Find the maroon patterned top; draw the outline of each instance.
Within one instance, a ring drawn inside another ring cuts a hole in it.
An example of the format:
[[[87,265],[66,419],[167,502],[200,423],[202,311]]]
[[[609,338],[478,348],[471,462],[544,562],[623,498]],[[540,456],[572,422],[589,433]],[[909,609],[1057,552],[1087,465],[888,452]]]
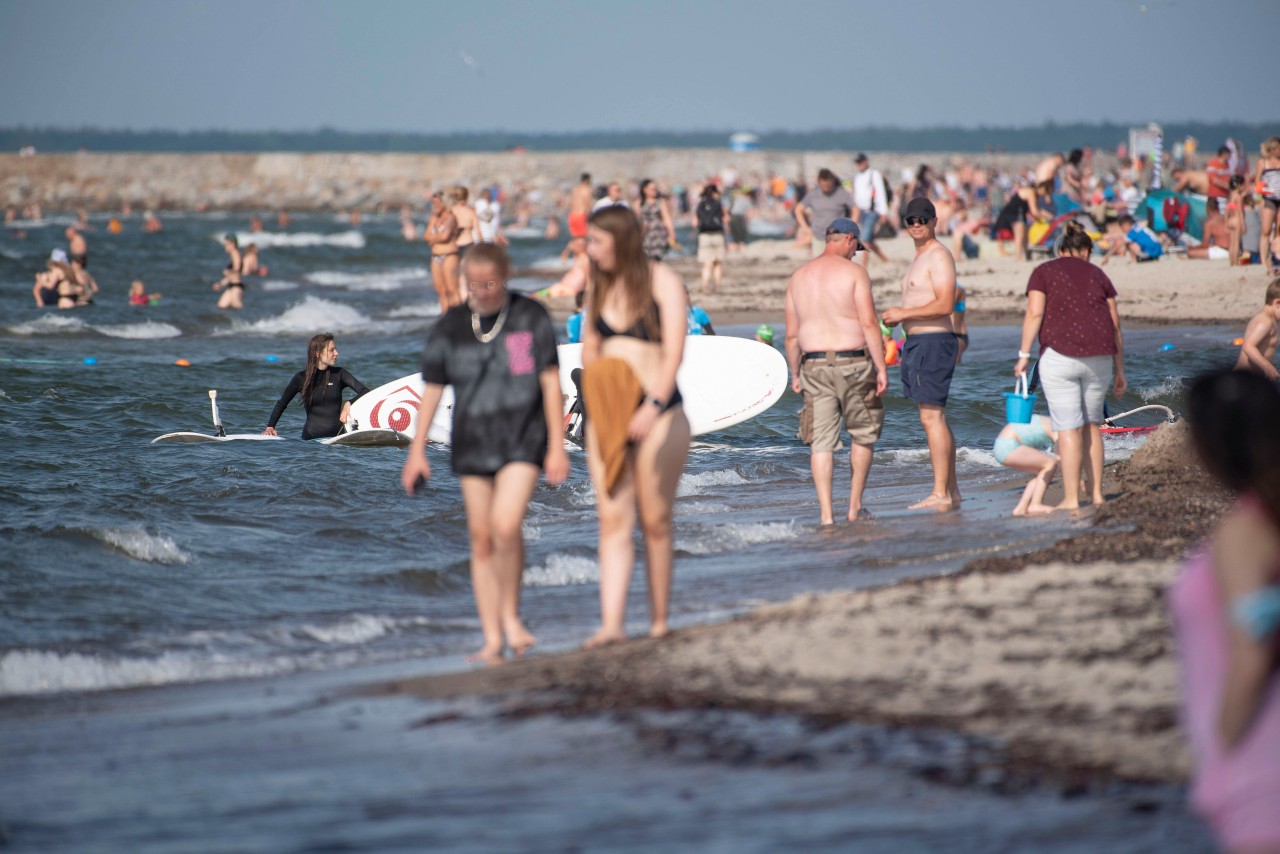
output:
[[[1083,258],[1062,257],[1040,265],[1031,273],[1026,292],[1039,291],[1045,293],[1046,305],[1039,336],[1042,351],[1050,348],[1062,355],[1078,358],[1116,354],[1115,330],[1107,300],[1116,297],[1116,291],[1106,273]]]

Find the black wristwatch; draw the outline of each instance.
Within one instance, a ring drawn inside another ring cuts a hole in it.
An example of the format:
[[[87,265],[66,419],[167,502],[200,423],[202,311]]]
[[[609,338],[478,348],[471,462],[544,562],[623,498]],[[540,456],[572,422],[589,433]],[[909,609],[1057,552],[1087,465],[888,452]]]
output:
[[[646,401],[661,410],[665,407],[665,402],[658,399],[658,398],[652,396],[646,397]]]

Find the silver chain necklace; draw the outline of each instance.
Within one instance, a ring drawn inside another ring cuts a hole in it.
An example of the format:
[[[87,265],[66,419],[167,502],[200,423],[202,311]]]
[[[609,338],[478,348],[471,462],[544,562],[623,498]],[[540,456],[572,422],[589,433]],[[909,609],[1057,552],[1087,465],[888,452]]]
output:
[[[481,317],[473,310],[471,314],[471,327],[476,340],[481,343],[489,343],[500,334],[508,314],[511,299],[507,299],[504,303],[491,330],[487,333],[481,333]]]

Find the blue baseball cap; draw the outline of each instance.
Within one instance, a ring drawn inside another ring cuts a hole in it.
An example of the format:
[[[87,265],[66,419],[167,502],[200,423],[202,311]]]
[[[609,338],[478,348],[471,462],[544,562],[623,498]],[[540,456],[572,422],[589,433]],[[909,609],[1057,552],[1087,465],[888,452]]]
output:
[[[829,236],[833,234],[852,235],[857,243],[859,252],[865,249],[860,239],[860,229],[857,223],[847,217],[838,217],[827,228],[825,234]]]

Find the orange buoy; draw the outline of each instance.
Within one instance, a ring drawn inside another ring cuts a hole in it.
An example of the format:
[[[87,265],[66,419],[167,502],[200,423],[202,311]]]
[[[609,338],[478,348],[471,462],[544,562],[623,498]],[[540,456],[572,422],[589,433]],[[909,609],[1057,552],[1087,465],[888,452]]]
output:
[[[1235,346],[1242,346],[1245,340],[1241,337],[1236,337],[1238,338],[1233,339],[1232,344]]]
[[[190,367],[190,362],[186,359],[181,358],[175,361],[175,366],[186,367]]]

